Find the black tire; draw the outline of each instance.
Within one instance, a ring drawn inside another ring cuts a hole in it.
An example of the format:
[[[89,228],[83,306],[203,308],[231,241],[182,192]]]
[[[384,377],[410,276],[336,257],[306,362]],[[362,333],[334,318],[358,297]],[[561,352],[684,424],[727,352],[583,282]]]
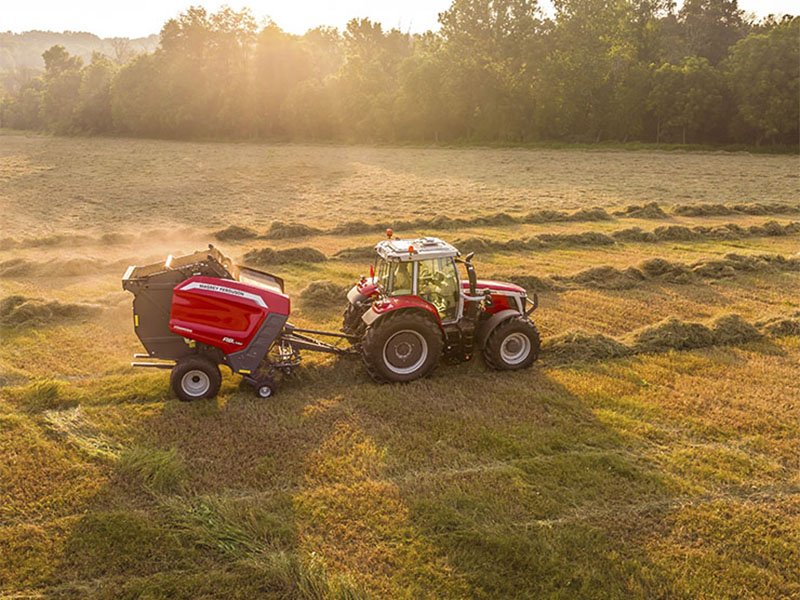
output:
[[[402,310],[385,315],[368,328],[364,336],[361,349],[363,361],[370,376],[377,382],[406,382],[421,378],[431,373],[438,364],[442,353],[443,343],[441,330],[434,320],[420,312],[407,310]]]
[[[171,371],[170,382],[173,391],[180,400],[185,402],[216,397],[221,384],[221,374],[217,364],[207,358],[199,356],[192,356],[180,360]]]
[[[342,331],[347,334],[357,336],[362,334],[365,327],[362,317],[368,308],[368,306],[357,306],[349,302],[343,314],[343,318]]]
[[[263,399],[267,399],[272,397],[276,394],[277,390],[277,384],[273,381],[260,381],[254,388],[255,393],[257,397]]]
[[[516,370],[530,367],[538,357],[540,350],[540,336],[534,323],[526,317],[521,316],[511,318],[501,323],[490,333],[483,350],[485,362],[491,368],[497,370]]]

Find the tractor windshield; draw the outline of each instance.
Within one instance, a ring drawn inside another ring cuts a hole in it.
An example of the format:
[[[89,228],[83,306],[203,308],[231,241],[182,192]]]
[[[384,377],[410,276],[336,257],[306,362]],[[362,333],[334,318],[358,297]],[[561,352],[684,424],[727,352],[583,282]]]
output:
[[[390,296],[410,295],[412,293],[413,273],[413,265],[409,262],[388,261],[384,259],[379,259],[377,265],[377,281],[385,295]]]

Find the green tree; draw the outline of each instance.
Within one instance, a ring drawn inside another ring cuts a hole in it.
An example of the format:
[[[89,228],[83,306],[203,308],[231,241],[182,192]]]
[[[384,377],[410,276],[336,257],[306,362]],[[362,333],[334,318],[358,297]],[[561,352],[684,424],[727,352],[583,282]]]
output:
[[[401,64],[412,53],[412,37],[394,29],[384,34],[381,24],[365,19],[352,19],[347,25],[344,35],[346,61],[341,70],[335,87],[339,100],[339,109],[343,128],[351,138],[389,140],[396,139],[399,133],[396,127],[395,112],[395,103],[399,90],[399,73]]]
[[[725,65],[727,81],[733,92],[739,121],[734,127],[743,135],[748,135],[757,145],[763,142],[798,144],[798,124],[800,120],[800,64],[798,60],[800,53],[800,17],[785,19],[766,33],[753,34],[739,41],[732,49],[731,54]]]
[[[55,45],[42,54],[45,63],[44,84],[41,109],[42,113],[42,121],[47,128],[60,133],[72,132],[76,127],[75,118],[80,99],[80,89],[82,78],[82,61],[79,57],[71,56],[63,46]]]
[[[727,54],[729,48],[746,33],[744,29],[743,13],[738,7],[738,0],[684,0],[679,15],[684,31],[688,53],[708,59],[712,65],[718,64]]]
[[[76,124],[81,130],[91,132],[103,132],[110,131],[113,126],[111,103],[111,85],[117,69],[114,64],[108,57],[95,52],[89,65],[83,69],[81,84],[79,90],[79,101],[76,113]]]
[[[42,99],[44,87],[44,81],[40,78],[35,78],[21,85],[16,93],[4,97],[0,106],[0,126],[18,129],[39,129],[43,127],[42,116]]]
[[[166,115],[163,109],[163,99],[165,95],[162,67],[160,57],[155,54],[145,54],[137,57],[120,70],[111,85],[111,109],[114,128],[123,133],[150,136],[163,136],[168,134],[174,124],[165,122]]]
[[[461,123],[461,135],[469,138],[523,140],[534,135],[535,90],[542,58],[544,23],[536,0],[455,0],[450,8],[439,16],[444,43],[442,49],[445,71],[448,75],[445,84],[450,86],[448,93],[454,117]]]
[[[719,135],[720,125],[724,119],[725,90],[721,74],[711,66],[707,59],[699,57],[686,57],[680,65],[663,64],[654,72],[652,89],[647,100],[647,104],[657,118],[657,142],[661,142],[665,135],[676,130],[681,134],[679,140],[683,143],[708,141]]]

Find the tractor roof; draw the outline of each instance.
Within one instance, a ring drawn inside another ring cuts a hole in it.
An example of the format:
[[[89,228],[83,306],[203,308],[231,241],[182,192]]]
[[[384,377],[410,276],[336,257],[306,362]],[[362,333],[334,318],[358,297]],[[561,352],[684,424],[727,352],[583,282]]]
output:
[[[435,258],[459,256],[459,251],[453,246],[438,238],[432,237],[424,237],[415,239],[389,239],[379,242],[376,246],[377,254],[387,260],[408,262]],[[413,246],[413,253],[408,250]]]

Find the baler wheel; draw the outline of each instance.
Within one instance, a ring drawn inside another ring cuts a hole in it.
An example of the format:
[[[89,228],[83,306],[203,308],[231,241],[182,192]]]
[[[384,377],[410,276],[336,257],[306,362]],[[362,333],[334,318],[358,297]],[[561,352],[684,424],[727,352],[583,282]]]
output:
[[[181,360],[173,367],[170,378],[170,384],[176,396],[182,401],[192,401],[205,398],[212,398],[216,396],[221,384],[221,376],[218,366],[212,360],[199,356],[192,356]]]
[[[270,380],[271,381],[262,381],[257,384],[254,389],[257,397],[264,399],[270,398],[275,394],[277,390],[277,386],[274,381]]]

